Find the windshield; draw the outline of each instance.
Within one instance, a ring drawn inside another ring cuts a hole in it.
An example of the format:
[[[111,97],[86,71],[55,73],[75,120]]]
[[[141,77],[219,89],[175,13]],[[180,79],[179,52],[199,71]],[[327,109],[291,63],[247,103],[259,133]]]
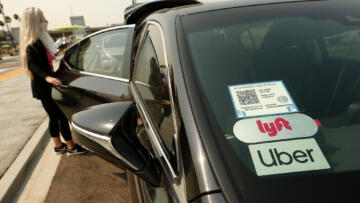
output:
[[[227,9],[188,15],[181,18],[187,50],[186,60],[190,61],[198,85],[198,89],[205,97],[200,99],[209,106],[208,117],[215,122],[221,131],[214,139],[219,140],[219,147],[225,159],[234,155],[238,161],[232,160],[228,161],[230,169],[244,165],[251,176],[264,181],[281,180],[301,176],[312,176],[322,174],[335,174],[360,170],[360,159],[356,158],[360,153],[359,141],[360,123],[360,12],[360,1],[320,1],[311,2],[286,3]],[[242,174],[234,172],[234,180]]]

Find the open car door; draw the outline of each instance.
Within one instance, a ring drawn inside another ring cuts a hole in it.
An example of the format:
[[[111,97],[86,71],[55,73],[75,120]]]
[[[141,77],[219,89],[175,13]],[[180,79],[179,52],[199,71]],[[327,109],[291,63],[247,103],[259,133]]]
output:
[[[52,97],[63,111],[69,120],[73,114],[89,107],[99,104],[118,101],[126,101],[131,99],[128,88],[130,76],[131,52],[135,25],[127,25],[125,26],[120,26],[108,29],[92,34],[73,45],[66,51],[64,56],[56,73],[56,77],[61,80],[62,85],[53,87]]]

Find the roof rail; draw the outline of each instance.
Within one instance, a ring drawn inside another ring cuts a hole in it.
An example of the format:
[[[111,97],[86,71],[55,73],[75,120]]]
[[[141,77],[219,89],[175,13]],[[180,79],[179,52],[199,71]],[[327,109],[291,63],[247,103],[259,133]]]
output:
[[[136,24],[149,15],[154,12],[165,8],[175,8],[173,7],[188,5],[200,3],[198,1],[194,0],[157,0],[155,1],[148,2],[142,3],[138,3],[130,6],[126,8],[124,14],[125,24]]]

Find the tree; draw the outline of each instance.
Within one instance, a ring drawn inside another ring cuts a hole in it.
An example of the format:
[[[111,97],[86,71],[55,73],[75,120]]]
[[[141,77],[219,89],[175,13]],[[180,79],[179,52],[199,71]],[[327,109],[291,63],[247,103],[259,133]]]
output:
[[[20,23],[20,17],[16,14],[14,14],[13,17],[14,19],[19,21]]]
[[[4,17],[6,23],[11,23],[12,20],[11,17],[7,16]]]
[[[5,26],[4,22],[0,20],[0,26],[1,26],[3,30],[1,30],[1,32],[5,32]]]
[[[11,18],[5,15],[2,3],[1,4],[1,0],[0,1],[0,12],[3,16],[5,21],[5,23],[4,23],[7,28],[8,32],[12,39],[12,44],[14,49],[16,47],[13,36],[12,35],[11,31],[8,25],[8,23],[12,22],[11,21]]]

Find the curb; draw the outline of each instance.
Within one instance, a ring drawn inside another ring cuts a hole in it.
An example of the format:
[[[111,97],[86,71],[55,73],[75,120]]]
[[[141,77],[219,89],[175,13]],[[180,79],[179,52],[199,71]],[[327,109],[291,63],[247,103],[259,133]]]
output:
[[[37,129],[31,138],[24,147],[18,156],[0,180],[0,203],[5,203],[12,202],[21,188],[29,173],[31,173],[31,167],[36,161],[36,157],[45,145],[49,140],[49,136],[45,136],[47,131],[48,118],[46,118]]]

